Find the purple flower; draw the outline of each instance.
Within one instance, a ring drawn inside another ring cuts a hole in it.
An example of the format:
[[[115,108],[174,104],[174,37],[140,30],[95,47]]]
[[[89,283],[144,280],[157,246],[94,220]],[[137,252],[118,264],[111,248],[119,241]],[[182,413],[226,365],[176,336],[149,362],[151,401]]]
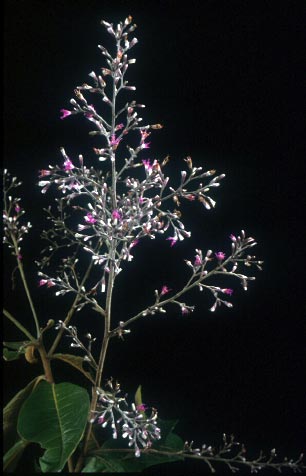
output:
[[[164,285],[161,290],[160,296],[161,294],[161,296],[166,294],[172,290],[170,289],[165,285]]]
[[[196,255],[195,257],[194,266],[201,266],[202,262],[202,261],[199,255]]]
[[[119,220],[119,222],[122,218],[122,217],[121,213],[117,210],[115,209],[112,213],[112,218],[115,219]]]
[[[73,113],[70,111],[65,109],[61,109],[60,111],[62,115],[60,118],[61,119],[63,119],[71,115]]]
[[[151,173],[153,165],[151,165],[150,160],[151,159],[145,159],[147,160],[142,160],[143,163],[146,171],[148,171],[149,175]]]
[[[21,207],[17,204],[16,203],[15,210],[17,213],[21,211]]]
[[[222,290],[223,293],[228,295],[232,295],[233,291],[233,289],[227,288],[223,289]]]
[[[217,253],[215,253],[216,258],[220,261],[224,260],[225,256],[225,253],[220,251]]]
[[[110,145],[113,146],[117,147],[121,140],[121,138],[116,138],[115,134],[112,134],[111,136]]]
[[[97,220],[95,219],[91,213],[87,213],[87,215],[85,217],[85,221],[88,223],[92,224],[96,223]]]
[[[51,281],[53,280],[42,279],[39,281],[39,285],[40,287],[46,285],[47,285],[48,288],[56,285]]]
[[[64,170],[67,171],[71,170],[75,167],[74,166],[69,158],[67,158],[64,163]]]
[[[151,142],[145,143],[146,142],[142,143],[140,147],[142,148],[140,149],[146,149],[150,148],[150,146]]]
[[[142,412],[144,412],[148,407],[148,406],[144,404],[140,404],[136,406],[137,411]]]
[[[137,245],[139,242],[138,238],[137,240],[136,238],[130,245],[129,247],[130,249]]]
[[[40,173],[39,177],[41,177],[51,175],[51,171],[43,169],[41,170],[39,170],[39,175]]]
[[[171,241],[171,247],[175,245],[177,241],[177,238],[175,237],[170,237],[166,239],[170,241]]]

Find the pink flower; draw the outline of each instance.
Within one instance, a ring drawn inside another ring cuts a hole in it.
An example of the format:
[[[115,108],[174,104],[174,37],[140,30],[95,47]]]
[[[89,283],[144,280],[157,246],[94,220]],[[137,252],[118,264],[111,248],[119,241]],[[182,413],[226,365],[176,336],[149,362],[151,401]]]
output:
[[[183,315],[185,315],[190,313],[190,311],[187,307],[183,306],[181,306],[181,311]]]
[[[103,424],[105,420],[103,416],[100,416],[98,419],[98,424]]]
[[[196,255],[194,263],[194,266],[200,266],[202,265],[202,261],[199,255]]]
[[[17,204],[16,203],[15,210],[17,213],[21,211],[21,207]]]
[[[175,245],[177,241],[177,238],[173,237],[169,237],[169,238],[166,239],[170,241],[171,241],[171,247]]]
[[[95,219],[91,213],[87,213],[87,215],[85,217],[85,221],[88,223],[92,224],[96,223],[97,220]]]
[[[235,235],[232,234],[229,236],[232,241],[235,242],[238,240],[236,239]]]
[[[60,111],[62,115],[60,118],[61,119],[63,119],[71,115],[73,113],[70,111],[65,109],[61,109]]]
[[[215,253],[216,258],[220,261],[224,260],[225,256],[225,253],[224,253],[220,251],[217,253]]]
[[[110,144],[111,146],[115,146],[117,147],[121,140],[121,138],[117,138],[117,140],[115,134],[112,134],[111,137]]]
[[[142,160],[143,164],[144,164],[145,170],[149,172],[149,174],[151,173],[153,165],[151,165],[150,160],[151,159],[145,159],[147,160]]]
[[[148,408],[147,405],[143,404],[140,404],[136,406],[137,411],[142,412],[143,412]]]
[[[140,147],[142,148],[140,149],[146,149],[150,148],[150,146],[151,142],[145,143],[146,142],[142,143]]]
[[[69,158],[67,158],[64,163],[64,170],[67,171],[71,170],[75,167],[74,166]]]
[[[227,288],[223,289],[222,290],[223,293],[228,295],[232,295],[233,291],[233,289]]]
[[[47,285],[48,288],[56,285],[50,280],[42,279],[39,282],[39,286],[42,286]]]
[[[142,144],[145,140],[145,139],[151,134],[146,131],[147,130],[142,130],[140,131],[141,133],[141,142]]]
[[[115,209],[112,213],[112,218],[115,219],[120,220],[118,221],[122,220],[122,216],[120,212],[119,211]]]
[[[166,294],[172,290],[170,289],[165,285],[164,285],[161,290],[160,296],[161,294],[161,296]]]
[[[189,199],[187,200],[191,201],[195,200],[196,196],[191,194],[187,194],[189,195],[185,195],[184,198]]]
[[[43,169],[41,170],[39,170],[39,175],[40,173],[39,177],[47,176],[51,174],[51,171]]]
[[[125,124],[122,123],[118,124],[115,128],[116,131],[121,129],[125,126],[123,125]]]
[[[130,249],[137,245],[139,242],[138,238],[137,240],[136,238],[130,245],[129,249],[130,247]]]

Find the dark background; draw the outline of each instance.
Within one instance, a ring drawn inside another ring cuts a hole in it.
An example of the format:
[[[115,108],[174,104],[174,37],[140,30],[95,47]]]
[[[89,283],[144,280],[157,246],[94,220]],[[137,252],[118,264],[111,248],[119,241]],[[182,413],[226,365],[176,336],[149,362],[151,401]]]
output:
[[[193,258],[195,248],[229,251],[229,235],[244,229],[257,240],[256,255],[265,261],[264,272],[255,272],[257,279],[245,294],[238,281],[225,284],[235,289],[232,299],[233,309],[221,308],[212,315],[208,310],[212,303],[208,294],[198,292],[186,297],[186,303],[197,305],[192,315],[182,317],[176,307],[171,307],[166,317],[159,315],[134,325],[127,339],[112,343],[104,377],[116,377],[131,397],[141,382],[146,403],[158,407],[161,419],[179,418],[177,430],[184,440],[195,440],[196,444],[219,444],[222,433],[234,433],[238,441],[245,442],[252,456],[261,448],[268,451],[275,446],[281,456],[297,457],[305,448],[305,223],[304,107],[305,91],[302,87],[303,15],[303,2],[222,0],[200,1],[191,0],[180,5],[174,1],[57,1],[5,1],[4,165],[22,180],[23,204],[33,225],[31,235],[24,240],[24,262],[43,321],[63,318],[68,302],[43,289],[37,290],[37,276],[34,262],[39,252],[39,233],[43,226],[41,207],[48,203],[36,185],[39,170],[61,160],[59,149],[62,145],[72,158],[81,153],[91,161],[93,142],[88,136],[88,125],[78,118],[59,119],[61,107],[69,109],[74,87],[89,80],[87,74],[105,64],[96,45],[107,45],[108,38],[100,19],[116,23],[131,14],[138,27],[134,35],[140,40],[132,51],[138,62],[129,68],[129,82],[137,86],[137,91],[127,96],[147,105],[141,112],[145,123],[163,123],[164,129],[151,135],[152,143],[147,156],[160,159],[170,153],[169,173],[178,174],[184,167],[183,158],[191,154],[195,165],[225,173],[226,178],[215,192],[216,209],[208,212],[199,203],[184,210],[185,227],[192,230],[192,238],[170,249],[169,243],[161,240],[143,242],[134,252],[135,258],[126,274],[119,275],[114,320],[125,320],[151,301],[154,290],[164,284],[174,288],[183,282],[186,270],[183,258]],[[10,270],[14,264],[7,253],[4,262],[4,291],[7,309],[31,323],[29,310],[18,279],[15,294],[11,294]],[[37,369],[20,362],[5,364],[5,401],[26,384]],[[76,325],[99,336],[101,332],[95,317],[84,313],[77,316]],[[58,382],[69,377],[80,383],[85,382],[58,368]],[[9,323],[5,340],[16,339],[16,333]],[[164,474],[161,469],[152,469],[150,474]]]

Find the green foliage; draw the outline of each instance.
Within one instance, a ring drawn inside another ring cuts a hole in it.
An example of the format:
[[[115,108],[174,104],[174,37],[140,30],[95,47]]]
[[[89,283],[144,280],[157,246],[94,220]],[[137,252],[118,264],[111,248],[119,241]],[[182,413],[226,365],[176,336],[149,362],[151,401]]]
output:
[[[62,470],[67,460],[75,450],[83,435],[87,421],[89,409],[89,397],[87,391],[81,387],[69,383],[51,384],[42,381],[35,390],[24,403],[20,411],[18,419],[17,428],[19,435],[24,439],[28,441],[38,443],[46,450],[44,454],[40,459],[40,467],[42,472],[57,472]]]
[[[94,384],[94,380],[90,373],[85,370],[84,370],[83,366],[84,362],[84,358],[79,356],[77,356],[70,354],[65,354],[57,353],[59,354],[54,354],[51,359],[57,359],[62,361],[65,362],[78,370],[85,375],[85,377],[91,381]]]
[[[183,455],[177,453],[183,450],[184,444],[183,440],[177,435],[172,432],[177,422],[173,420],[165,421],[159,420],[159,426],[161,429],[162,438],[149,449],[141,452],[141,456],[138,458],[135,457],[134,450],[125,449],[123,440],[111,439],[107,440],[99,450],[93,451],[94,455],[86,460],[86,465],[82,472],[140,472],[151,466],[183,460]]]
[[[17,432],[17,425],[18,415],[21,407],[25,401],[30,395],[41,380],[44,379],[44,376],[39,376],[34,379],[24,388],[17,393],[13,398],[5,407],[3,411],[3,429],[4,451],[6,452],[18,442],[20,438]],[[10,462],[12,458],[12,453],[9,460]]]
[[[18,341],[20,342],[3,342],[3,357],[5,361],[10,361],[19,359],[21,355],[25,354],[25,348],[24,346],[29,342],[22,341]]]

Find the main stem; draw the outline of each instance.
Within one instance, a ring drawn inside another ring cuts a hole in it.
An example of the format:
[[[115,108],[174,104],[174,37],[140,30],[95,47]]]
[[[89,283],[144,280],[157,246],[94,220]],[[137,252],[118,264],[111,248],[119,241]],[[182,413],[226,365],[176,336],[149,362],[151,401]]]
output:
[[[117,244],[116,240],[113,239],[110,243],[109,253],[110,259],[110,269],[108,279],[105,313],[104,335],[101,348],[95,382],[90,409],[90,421],[95,412],[98,400],[98,389],[101,385],[102,378],[106,355],[111,334],[110,330],[111,324],[111,312],[112,296],[115,278],[115,256]],[[117,206],[117,190],[116,192],[117,179],[115,157],[115,151],[113,148],[110,155],[111,161],[112,180],[111,193],[111,201],[113,210],[115,210]],[[92,422],[89,421],[87,425],[82,452],[75,467],[74,472],[78,472],[81,471],[88,448],[92,426]],[[117,93],[115,79],[113,76],[112,110],[111,113],[111,136],[115,133],[116,111],[116,97]],[[117,51],[120,45],[117,42]]]

